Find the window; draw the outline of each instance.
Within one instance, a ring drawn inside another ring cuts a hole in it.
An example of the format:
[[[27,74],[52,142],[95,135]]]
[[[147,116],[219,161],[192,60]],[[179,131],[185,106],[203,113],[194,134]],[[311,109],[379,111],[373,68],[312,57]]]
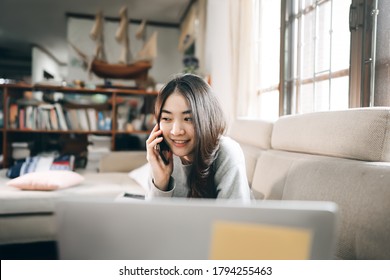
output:
[[[257,54],[256,61],[258,76],[256,87],[257,89],[257,113],[259,118],[273,120],[279,118],[279,93],[280,59],[280,16],[281,2],[273,0],[261,0],[259,1],[255,1],[255,7],[254,24],[255,28],[254,32],[255,36],[255,54]]]
[[[285,39],[283,87],[283,99],[282,114],[290,114],[329,110],[344,109],[348,108],[349,68],[350,36],[348,26],[348,18],[350,1],[317,0],[286,0]]]
[[[348,20],[350,0],[283,0],[279,1],[269,0],[255,1],[255,14],[254,18],[255,32],[256,63],[258,71],[257,80],[257,99],[258,117],[265,119],[276,119],[279,115],[341,109],[349,108],[349,73],[350,39]],[[281,14],[286,16],[281,22]],[[280,38],[284,38],[281,43]]]

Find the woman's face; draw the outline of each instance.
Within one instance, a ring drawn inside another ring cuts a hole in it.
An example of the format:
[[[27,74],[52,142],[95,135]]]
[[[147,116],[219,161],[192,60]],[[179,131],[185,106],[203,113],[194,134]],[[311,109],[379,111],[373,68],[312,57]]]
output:
[[[167,99],[162,109],[160,124],[160,129],[162,130],[164,138],[171,150],[175,155],[180,157],[183,163],[187,163],[192,162],[195,145],[195,132],[191,110],[187,101],[180,93],[174,92]]]

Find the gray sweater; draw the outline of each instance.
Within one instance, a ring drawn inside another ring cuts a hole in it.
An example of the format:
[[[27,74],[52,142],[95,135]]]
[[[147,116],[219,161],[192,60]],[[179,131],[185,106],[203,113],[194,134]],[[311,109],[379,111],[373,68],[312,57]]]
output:
[[[216,185],[218,193],[217,198],[230,199],[237,199],[245,201],[250,201],[250,190],[246,173],[245,161],[243,153],[239,144],[229,137],[223,136],[220,141],[220,147],[215,161],[213,165],[215,174],[214,181]],[[155,187],[150,177],[149,184],[149,188],[148,197],[187,197],[189,187],[187,184],[187,177],[190,171],[191,165],[183,165],[179,157],[173,155],[174,161],[174,169],[171,177],[169,189],[168,191],[162,191],[156,187]]]

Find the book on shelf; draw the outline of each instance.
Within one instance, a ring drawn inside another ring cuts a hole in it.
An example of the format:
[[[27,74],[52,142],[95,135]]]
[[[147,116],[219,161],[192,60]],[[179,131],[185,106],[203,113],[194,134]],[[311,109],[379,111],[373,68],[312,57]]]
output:
[[[53,123],[53,119],[54,117],[51,112],[54,110],[54,106],[52,104],[48,104],[44,103],[45,104],[40,104],[37,108],[38,113],[37,114],[37,128],[44,130],[50,130],[54,129],[55,124]]]
[[[92,131],[96,131],[98,129],[97,124],[97,114],[95,109],[93,108],[88,108],[87,111],[88,121],[90,130]]]
[[[111,126],[112,122],[111,120],[111,116],[110,112],[104,111],[99,111],[98,114],[98,120],[97,124],[98,130],[101,130],[106,131],[111,130]]]
[[[90,131],[89,126],[87,114],[85,109],[77,109],[77,113],[79,122],[80,129],[84,131]]]
[[[0,109],[0,127],[2,128],[4,125],[4,113],[2,109]]]
[[[33,106],[26,106],[25,109],[25,118],[24,122],[25,124],[25,128],[30,129],[34,129],[34,117],[33,112],[34,110]]]
[[[9,127],[12,129],[16,129],[18,126],[17,122],[18,110],[18,105],[15,103],[13,103],[9,105]]]
[[[72,130],[77,130],[81,129],[79,125],[78,115],[77,114],[77,110],[75,109],[68,109],[67,111],[68,119],[69,117],[70,126]]]
[[[59,128],[59,126],[56,112],[54,108],[52,108],[49,113],[50,115],[50,123],[53,130],[58,130]]]
[[[25,128],[25,109],[23,108],[19,108],[18,113],[18,128],[23,129]]]
[[[72,130],[73,129],[72,124],[70,118],[69,111],[67,110],[62,111],[64,112],[65,121],[67,126],[69,130]]]
[[[54,105],[58,120],[59,124],[59,128],[62,130],[66,131],[68,130],[68,126],[66,120],[64,112],[62,107],[61,104],[57,103],[54,104]]]
[[[41,130],[43,130],[50,129],[50,125],[49,121],[50,121],[49,117],[47,113],[47,111],[40,107],[37,108],[38,113],[37,120],[37,128]]]

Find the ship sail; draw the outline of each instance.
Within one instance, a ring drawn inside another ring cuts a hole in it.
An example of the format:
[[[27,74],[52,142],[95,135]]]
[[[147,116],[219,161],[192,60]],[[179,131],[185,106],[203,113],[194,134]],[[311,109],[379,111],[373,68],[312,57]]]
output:
[[[155,31],[151,36],[147,42],[145,44],[142,49],[138,52],[137,57],[138,60],[149,60],[151,61],[157,57],[157,31]]]
[[[143,20],[140,25],[136,33],[136,38],[140,40],[144,40],[145,38],[146,22],[146,20]]]

